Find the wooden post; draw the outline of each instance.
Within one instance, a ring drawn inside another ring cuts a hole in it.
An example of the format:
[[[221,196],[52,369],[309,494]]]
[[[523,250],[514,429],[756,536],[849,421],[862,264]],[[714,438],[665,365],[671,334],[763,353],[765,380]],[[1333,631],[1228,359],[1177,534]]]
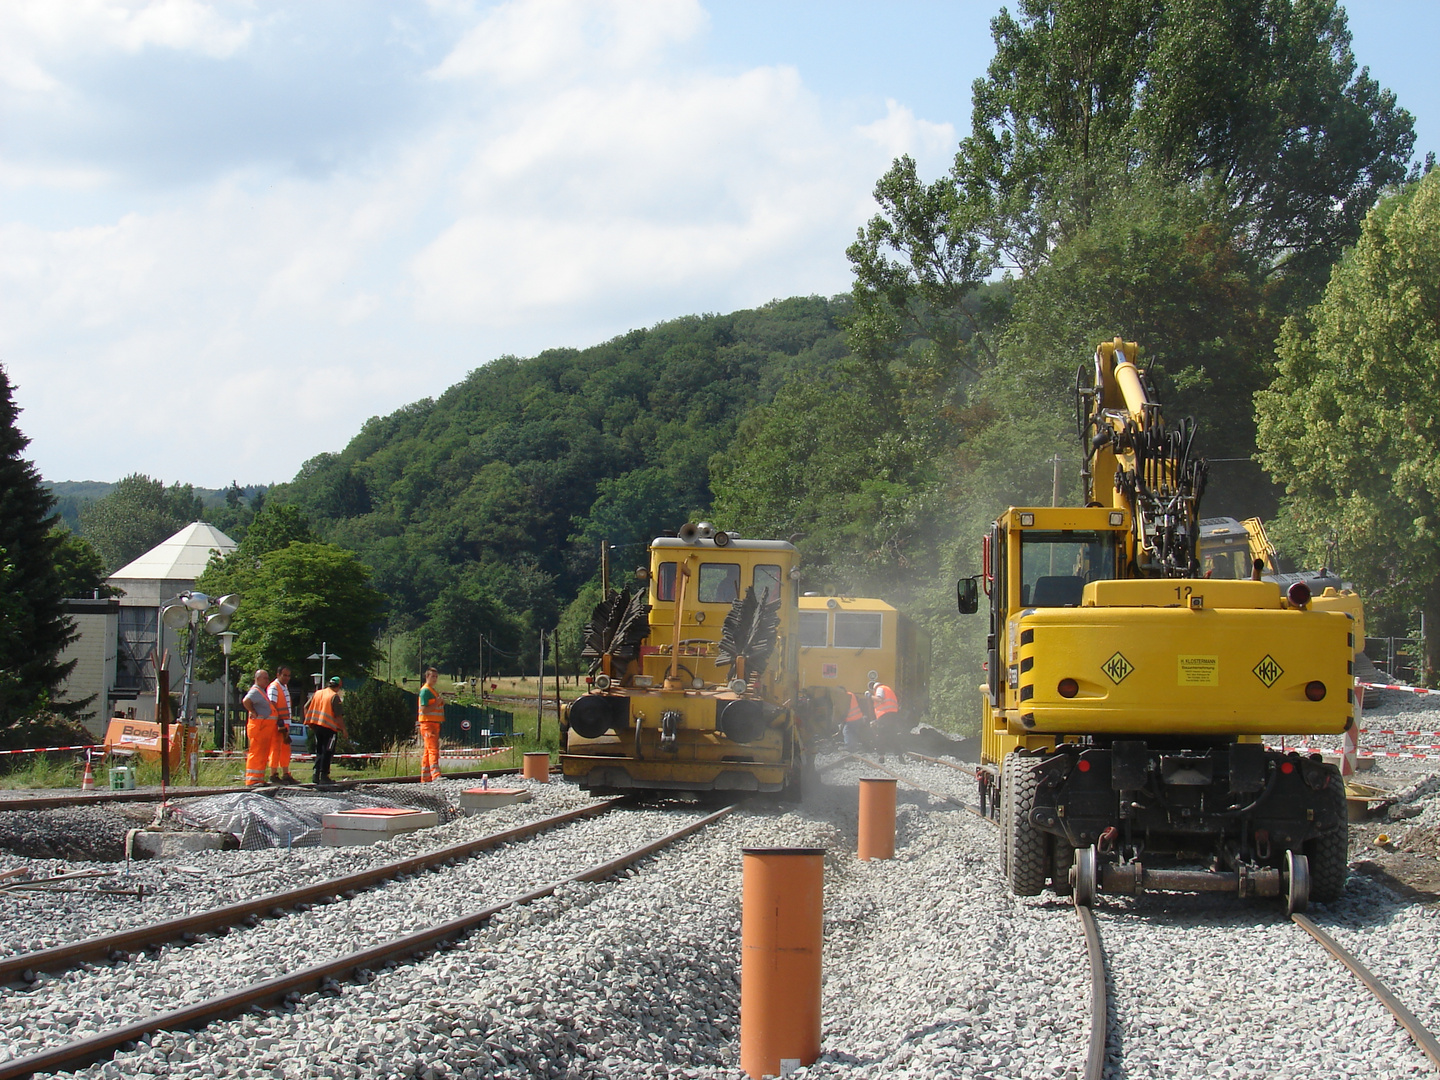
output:
[[[558,638],[559,628],[557,627],[553,633],[554,666],[555,674],[555,704],[557,715],[557,726],[561,715],[561,679],[560,654]]]
[[[608,552],[609,548],[608,538],[601,541],[601,548],[600,555],[601,567],[602,601],[608,596],[609,588],[609,561]]]
[[[162,667],[157,672],[156,706],[157,720],[160,726],[161,758],[161,777],[162,795],[170,782],[169,759],[170,740],[169,729],[169,679],[168,670]]]

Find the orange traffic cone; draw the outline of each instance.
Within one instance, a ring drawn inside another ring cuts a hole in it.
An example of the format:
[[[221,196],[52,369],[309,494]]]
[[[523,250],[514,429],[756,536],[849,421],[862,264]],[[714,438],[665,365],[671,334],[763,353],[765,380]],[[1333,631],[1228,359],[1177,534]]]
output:
[[[90,759],[87,754],[81,786],[81,791],[93,791],[95,786],[94,775]]]

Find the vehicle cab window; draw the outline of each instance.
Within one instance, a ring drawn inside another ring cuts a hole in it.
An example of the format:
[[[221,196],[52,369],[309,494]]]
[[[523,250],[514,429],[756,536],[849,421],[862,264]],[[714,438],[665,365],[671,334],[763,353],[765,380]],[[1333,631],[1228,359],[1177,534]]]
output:
[[[698,601],[702,603],[732,603],[740,597],[740,564],[724,563],[702,563],[699,570],[698,593]]]
[[[768,600],[774,602],[781,594],[781,583],[782,579],[781,566],[774,564],[760,564],[755,566],[753,574],[753,583],[757,600],[761,599],[768,593]]]
[[[1021,605],[1035,607],[1078,607],[1081,602],[1084,586],[1091,581],[1113,579],[1115,575],[1115,534],[1073,530],[1053,531],[1025,530],[1021,535]]]
[[[673,562],[664,562],[659,565],[656,580],[656,597],[659,602],[673,602],[675,598],[675,583],[677,563]]]

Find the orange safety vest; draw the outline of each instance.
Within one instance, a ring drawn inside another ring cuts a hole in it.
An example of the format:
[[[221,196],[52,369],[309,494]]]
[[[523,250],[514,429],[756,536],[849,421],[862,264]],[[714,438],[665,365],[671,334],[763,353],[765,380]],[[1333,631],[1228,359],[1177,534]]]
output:
[[[307,725],[318,726],[338,731],[339,727],[334,714],[334,704],[339,692],[327,687],[316,692],[310,699],[305,708],[304,721]]]
[[[852,692],[847,692],[850,704],[849,712],[845,719],[846,723],[856,722],[865,720],[865,716],[858,699],[856,695]]]
[[[421,697],[418,713],[418,723],[429,723],[441,724],[444,719],[444,703],[438,690],[426,687],[422,689],[431,689],[431,696],[427,704]]]
[[[882,683],[877,683],[872,692],[872,700],[875,714],[877,719],[898,712],[898,700],[893,689]]]
[[[275,680],[271,683],[268,692],[268,696],[272,706],[272,716],[277,722],[277,726],[289,723],[291,716],[290,698],[287,687]]]

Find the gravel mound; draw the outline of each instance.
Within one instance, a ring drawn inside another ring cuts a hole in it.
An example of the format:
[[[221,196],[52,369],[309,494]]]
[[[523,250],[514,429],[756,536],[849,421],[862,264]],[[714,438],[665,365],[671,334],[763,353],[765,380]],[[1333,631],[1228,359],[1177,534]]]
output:
[[[134,825],[124,817],[99,807],[69,807],[44,810],[22,810],[0,811],[0,853],[17,856],[23,859],[113,861],[125,859],[125,834]]]

